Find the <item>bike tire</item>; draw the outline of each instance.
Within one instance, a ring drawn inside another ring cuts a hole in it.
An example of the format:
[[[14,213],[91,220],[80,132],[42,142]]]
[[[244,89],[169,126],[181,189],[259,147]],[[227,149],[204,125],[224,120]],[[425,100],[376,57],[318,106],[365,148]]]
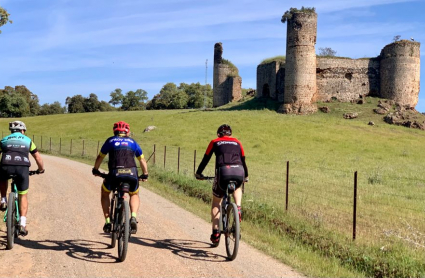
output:
[[[127,201],[123,201],[123,203],[121,211],[118,217],[119,217],[119,224],[118,245],[118,256],[120,261],[122,262],[125,260],[127,253],[129,236],[130,232],[129,217],[129,211],[130,211],[128,202]]]
[[[226,252],[229,260],[232,261],[236,258],[238,252],[240,236],[240,226],[238,210],[236,204],[232,203],[228,205],[227,211],[227,215],[226,224],[227,229],[225,233]]]
[[[15,193],[11,192],[9,195],[8,204],[7,215],[7,219],[6,223],[7,227],[7,244],[6,248],[9,250],[13,248],[15,235],[16,233],[16,228],[17,224],[16,215],[17,209],[15,199]]]
[[[114,196],[111,200],[109,218],[110,216],[110,221],[112,226],[111,229],[111,241],[110,248],[114,248],[116,246],[117,236],[117,232],[115,231],[116,229],[115,216],[114,214],[116,209],[115,205],[117,204],[116,198]]]

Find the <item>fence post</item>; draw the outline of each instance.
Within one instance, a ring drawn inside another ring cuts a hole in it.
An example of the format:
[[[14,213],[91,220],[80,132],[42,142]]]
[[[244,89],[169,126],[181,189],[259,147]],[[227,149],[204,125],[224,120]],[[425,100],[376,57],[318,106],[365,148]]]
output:
[[[180,166],[179,168],[180,164],[180,147],[178,147],[178,163],[177,167],[178,169],[177,168],[178,172],[179,174],[179,170]]]
[[[194,174],[196,170],[196,149],[194,152],[194,166],[193,168],[194,172],[193,170]]]
[[[354,197],[353,214],[353,242],[356,238],[356,221],[357,203],[357,171],[355,171],[354,176]]]
[[[52,147],[51,140],[51,136],[50,138],[50,154],[52,151]]]
[[[84,156],[85,152],[85,141],[84,138],[82,142],[83,144],[82,156]]]
[[[289,161],[287,161],[287,165],[286,178],[286,206],[285,208],[287,212],[288,209],[289,193]]]
[[[157,163],[156,162],[156,144],[154,144],[154,149],[153,164]]]
[[[166,161],[166,146],[164,146],[164,167],[165,169]]]
[[[70,155],[72,155],[72,140],[71,138],[70,151]]]
[[[60,143],[59,152],[61,155],[61,136],[60,139]]]

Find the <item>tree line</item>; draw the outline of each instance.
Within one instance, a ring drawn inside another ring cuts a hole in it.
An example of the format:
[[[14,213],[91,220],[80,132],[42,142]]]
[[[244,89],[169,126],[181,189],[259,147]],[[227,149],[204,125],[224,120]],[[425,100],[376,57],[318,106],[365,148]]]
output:
[[[0,117],[19,117],[56,114],[113,111],[155,110],[164,109],[186,109],[207,107],[212,107],[212,102],[213,92],[210,84],[202,85],[199,82],[190,84],[182,83],[178,86],[173,83],[166,83],[159,92],[149,101],[146,90],[140,89],[124,93],[118,88],[111,92],[109,102],[99,100],[97,94],[91,93],[87,98],[79,94],[66,98],[64,107],[58,100],[51,104],[47,103],[42,105],[39,104],[38,96],[22,85],[13,87],[7,85],[4,89],[0,89]]]

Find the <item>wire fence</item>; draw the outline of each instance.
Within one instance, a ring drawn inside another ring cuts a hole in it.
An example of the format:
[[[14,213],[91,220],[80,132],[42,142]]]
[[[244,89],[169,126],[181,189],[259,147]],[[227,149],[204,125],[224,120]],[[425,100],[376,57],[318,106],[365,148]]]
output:
[[[272,165],[269,170],[255,169],[248,164],[250,172],[250,181],[245,187],[244,201],[248,202],[254,200],[268,205],[274,208],[275,213],[287,213],[321,227],[344,234],[351,238],[369,241],[382,241],[398,239],[408,242],[413,245],[425,247],[425,223],[424,218],[425,180],[415,173],[396,174],[392,173],[382,173],[378,175],[373,171],[365,172],[347,171],[323,167],[304,166],[297,163],[291,163],[283,160],[277,165]],[[172,172],[192,177],[204,155],[204,150],[190,150],[181,148],[177,146],[163,146],[156,144],[150,146],[145,143],[143,147],[144,154],[149,163]],[[84,139],[66,139],[29,135],[36,144],[39,150],[53,154],[77,157],[95,158],[104,142]],[[214,161],[210,161],[203,173],[206,176],[214,176]]]

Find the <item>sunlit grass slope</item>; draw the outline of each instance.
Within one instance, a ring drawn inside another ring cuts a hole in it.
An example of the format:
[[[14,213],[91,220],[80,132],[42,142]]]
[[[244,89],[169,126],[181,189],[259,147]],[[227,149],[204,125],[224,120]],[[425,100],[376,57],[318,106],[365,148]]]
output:
[[[251,180],[246,186],[244,204],[246,208],[246,219],[251,222],[253,230],[265,224],[257,219],[263,218],[273,224],[269,228],[279,230],[278,234],[284,235],[285,225],[301,227],[306,230],[309,237],[300,239],[306,244],[313,244],[307,240],[317,240],[313,235],[318,231],[316,237],[334,242],[339,246],[350,243],[353,231],[353,195],[354,171],[358,172],[358,196],[356,244],[378,250],[401,249],[394,254],[410,259],[404,263],[408,272],[412,268],[419,272],[410,272],[411,276],[421,272],[421,266],[409,262],[423,260],[425,240],[425,225],[422,220],[424,215],[425,183],[423,172],[425,165],[423,150],[425,146],[425,131],[385,124],[382,116],[372,112],[379,100],[369,97],[363,105],[336,102],[319,104],[331,108],[330,114],[320,112],[305,116],[286,115],[275,113],[279,105],[269,100],[253,99],[211,110],[185,110],[114,112],[57,115],[24,118],[30,136],[34,134],[36,144],[40,146],[40,137],[43,136],[43,150],[51,137],[55,145],[61,137],[63,147],[62,152],[69,152],[69,140],[84,140],[91,157],[96,154],[98,141],[102,144],[105,139],[112,135],[112,123],[122,120],[130,123],[133,136],[140,144],[147,155],[151,154],[155,143],[157,168],[163,167],[164,146],[167,146],[167,169],[176,170],[177,149],[181,149],[180,173],[192,180],[194,151],[197,150],[196,160],[198,164],[210,140],[215,138],[217,127],[224,123],[230,124],[234,134],[244,145]],[[342,264],[371,276],[377,265],[368,266],[367,259],[347,258],[335,251],[334,256],[341,259]],[[289,209],[285,211],[285,195],[286,161],[289,161]],[[347,112],[357,112],[360,117],[347,121],[342,114]],[[0,119],[0,130],[7,134],[7,124],[11,119]],[[151,124],[157,128],[144,134],[144,129]],[[310,270],[306,272],[316,276],[326,274]],[[205,173],[212,174],[212,160]],[[333,256],[325,250],[318,248],[326,256]],[[387,270],[375,272],[391,276]],[[360,249],[352,254],[360,254],[367,249]],[[302,268],[302,263],[290,262]],[[418,119],[424,120],[423,115],[418,115]],[[391,265],[386,260],[382,265]],[[392,272],[396,277],[401,272]],[[347,276],[345,272],[335,272]],[[375,126],[368,125],[371,120]]]

